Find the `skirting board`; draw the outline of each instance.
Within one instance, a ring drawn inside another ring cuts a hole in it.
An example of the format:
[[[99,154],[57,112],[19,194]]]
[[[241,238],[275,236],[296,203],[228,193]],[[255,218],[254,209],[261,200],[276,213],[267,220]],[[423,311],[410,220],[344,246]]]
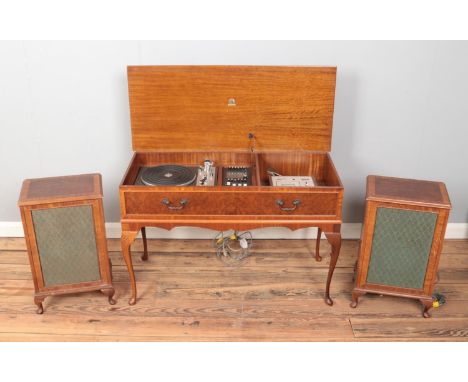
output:
[[[147,237],[152,238],[183,239],[213,239],[218,232],[212,230],[199,228],[187,227],[178,227],[169,231],[157,228],[147,228]],[[311,228],[301,229],[294,231],[284,228],[264,228],[260,229],[252,230],[253,237],[256,239],[311,239],[315,238],[317,232],[315,228]],[[468,223],[449,223],[447,227],[445,239],[468,239]],[[0,222],[0,237],[23,237],[24,235],[21,222]],[[342,226],[342,234],[344,239],[359,239],[361,231],[361,223],[344,223]],[[115,222],[111,223],[106,223],[107,238],[119,238],[121,232],[120,227],[120,223]]]

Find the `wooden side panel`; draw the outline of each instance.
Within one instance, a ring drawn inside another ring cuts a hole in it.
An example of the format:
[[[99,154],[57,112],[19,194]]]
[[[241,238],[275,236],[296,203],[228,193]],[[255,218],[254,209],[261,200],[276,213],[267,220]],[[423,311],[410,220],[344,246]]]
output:
[[[336,67],[276,67],[254,66],[137,66],[128,68],[128,78],[133,147],[134,151],[157,150],[166,151],[219,150],[237,151],[256,150],[305,150],[330,151],[333,119],[336,72]],[[253,134],[253,138],[249,140],[249,134]]]
[[[342,183],[340,179],[337,171],[329,153],[327,153],[326,156],[326,168],[324,182],[326,185],[338,187],[343,187]]]

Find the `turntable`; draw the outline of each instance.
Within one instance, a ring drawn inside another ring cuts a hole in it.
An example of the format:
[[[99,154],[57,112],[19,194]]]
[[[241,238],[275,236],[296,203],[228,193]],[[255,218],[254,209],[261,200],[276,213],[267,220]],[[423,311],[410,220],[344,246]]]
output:
[[[142,167],[134,184],[136,185],[157,186],[190,186],[194,185],[199,186],[214,186],[216,179],[216,170],[211,160],[204,160],[204,166],[199,167],[176,165],[178,164],[168,164],[146,167]]]
[[[193,184],[197,177],[197,172],[194,168],[178,165],[169,164],[165,165],[147,167],[142,170],[139,180],[142,184],[149,186],[187,186]]]
[[[122,252],[129,272],[132,290],[130,304],[135,304],[137,295],[135,275],[133,269],[130,247],[140,230],[144,241],[144,260],[148,258],[145,227],[156,227],[168,229],[179,226],[203,227],[218,230],[247,230],[263,227],[286,227],[293,230],[308,227],[318,227],[315,259],[320,262],[319,246],[322,231],[331,245],[331,258],[325,288],[325,301],[331,306],[330,284],[341,246],[341,233],[343,187],[330,156],[336,73],[335,67],[186,66],[128,66],[128,78],[131,120],[132,144],[135,152],[120,187],[122,238]],[[283,182],[272,185],[268,169],[273,169],[284,177]],[[301,182],[291,183],[287,177],[300,177]],[[306,182],[302,179],[313,179],[313,186]]]

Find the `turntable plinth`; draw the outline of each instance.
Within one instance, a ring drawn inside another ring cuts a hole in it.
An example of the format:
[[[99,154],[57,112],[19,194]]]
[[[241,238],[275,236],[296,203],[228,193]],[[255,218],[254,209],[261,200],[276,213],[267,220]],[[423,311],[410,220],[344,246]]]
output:
[[[203,227],[218,230],[246,230],[265,227],[286,227],[293,230],[308,227],[318,227],[318,232],[315,259],[321,261],[318,249],[322,231],[331,245],[331,256],[324,300],[331,306],[330,284],[341,246],[341,218],[343,187],[329,154],[334,104],[336,68],[322,67],[157,66],[128,67],[128,74],[133,146],[135,153],[120,186],[122,237],[122,252],[129,271],[132,289],[130,304],[136,303],[137,293],[130,248],[140,229],[146,242],[145,226],[169,229],[179,226]],[[208,187],[186,186],[147,186],[138,182],[140,172],[145,167],[174,164],[190,167],[201,165],[205,159],[213,160],[219,175],[226,166],[247,166],[252,168],[252,185],[245,187],[223,187],[221,176],[217,177],[217,185]],[[270,187],[267,171],[270,167],[288,176],[314,176],[317,187]]]

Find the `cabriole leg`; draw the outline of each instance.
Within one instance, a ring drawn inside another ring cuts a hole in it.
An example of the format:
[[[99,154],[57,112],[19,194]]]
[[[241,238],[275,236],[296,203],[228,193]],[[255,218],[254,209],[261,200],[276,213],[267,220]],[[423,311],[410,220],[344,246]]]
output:
[[[320,255],[320,242],[322,233],[322,229],[320,228],[318,228],[317,233],[316,244],[316,248],[315,257],[316,261],[320,262],[322,259],[322,257]]]
[[[325,232],[326,237],[332,248],[330,256],[331,256],[330,260],[329,269],[326,285],[325,300],[326,303],[331,306],[333,305],[333,301],[330,297],[330,287],[331,281],[335,268],[338,259],[341,246],[341,234],[338,232],[328,232],[330,233]]]
[[[141,257],[142,260],[144,261],[148,260],[148,254],[147,243],[146,232],[146,228],[142,226],[141,231],[143,243],[144,252],[142,256]]]
[[[138,232],[130,231],[123,231],[121,239],[122,252],[127,268],[129,274],[131,289],[131,297],[129,301],[129,305],[134,305],[136,302],[137,295],[135,275],[132,262],[131,255],[131,251],[130,247],[136,236]]]

